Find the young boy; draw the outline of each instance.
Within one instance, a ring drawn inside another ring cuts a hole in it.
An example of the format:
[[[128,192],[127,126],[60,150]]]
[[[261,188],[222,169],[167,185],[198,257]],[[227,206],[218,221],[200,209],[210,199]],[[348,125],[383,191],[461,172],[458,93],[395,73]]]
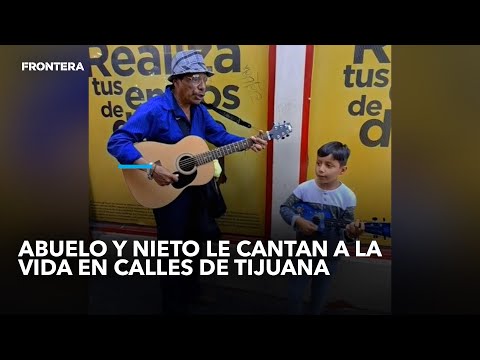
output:
[[[348,146],[337,141],[332,141],[318,148],[315,171],[316,178],[306,181],[299,185],[280,207],[280,213],[283,219],[296,230],[298,241],[303,240],[310,244],[312,240],[327,241],[328,256],[324,259],[330,275],[322,273],[312,276],[306,274],[294,275],[290,278],[288,291],[289,307],[289,312],[293,314],[302,314],[304,294],[308,284],[311,279],[311,314],[322,314],[327,298],[327,291],[337,267],[339,258],[332,256],[340,240],[351,241],[359,236],[363,231],[364,225],[358,221],[354,221],[354,212],[356,205],[356,197],[353,191],[338,179],[347,169],[347,162],[351,152]],[[321,215],[322,219],[335,219],[349,223],[344,229],[339,226],[327,226],[328,221],[322,222],[325,226],[319,231],[318,219],[306,219],[299,214],[298,203],[305,203]]]

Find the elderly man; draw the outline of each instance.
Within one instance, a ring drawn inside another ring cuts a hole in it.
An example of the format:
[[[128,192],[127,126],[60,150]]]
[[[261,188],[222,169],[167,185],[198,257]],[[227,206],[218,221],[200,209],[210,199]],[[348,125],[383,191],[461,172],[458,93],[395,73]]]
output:
[[[245,139],[229,133],[212,118],[205,106],[201,104],[205,95],[208,78],[214,75],[206,66],[202,55],[195,50],[177,52],[172,61],[172,72],[168,79],[172,84],[168,85],[164,94],[152,98],[140,106],[123,127],[113,133],[107,144],[108,152],[122,164],[149,164],[148,160],[134,147],[134,143],[146,140],[169,144],[174,144],[189,135],[196,135],[217,146],[223,146]],[[153,209],[157,227],[157,239],[166,240],[184,240],[193,239],[200,241],[210,238],[208,232],[211,224],[203,191],[208,184],[203,186],[193,186],[186,189],[173,201],[164,207]],[[198,289],[198,259],[194,259],[193,274],[189,276],[166,276],[162,281],[163,309],[165,313],[183,313],[188,312],[190,300],[194,298]],[[178,181],[178,176],[171,173],[169,169],[158,164],[149,176],[161,186],[166,186]],[[266,141],[253,135],[251,150],[258,151],[266,147]]]

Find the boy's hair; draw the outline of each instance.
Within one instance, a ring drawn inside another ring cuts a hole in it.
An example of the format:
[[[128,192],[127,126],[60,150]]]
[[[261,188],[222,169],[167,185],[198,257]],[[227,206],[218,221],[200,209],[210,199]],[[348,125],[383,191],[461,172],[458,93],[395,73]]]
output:
[[[317,154],[319,157],[323,157],[328,156],[331,154],[335,160],[339,161],[341,166],[346,166],[347,162],[350,155],[350,150],[347,145],[342,143],[338,141],[333,141],[323,145],[318,149]]]

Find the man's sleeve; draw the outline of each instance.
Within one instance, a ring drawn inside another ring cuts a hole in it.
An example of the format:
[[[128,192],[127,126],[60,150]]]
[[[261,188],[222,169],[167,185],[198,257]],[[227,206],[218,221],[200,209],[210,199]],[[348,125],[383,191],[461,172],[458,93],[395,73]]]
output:
[[[133,144],[142,141],[150,136],[149,135],[152,123],[153,115],[148,107],[139,107],[123,126],[115,131],[110,138],[107,145],[107,151],[122,164],[132,164],[143,155],[135,148]]]

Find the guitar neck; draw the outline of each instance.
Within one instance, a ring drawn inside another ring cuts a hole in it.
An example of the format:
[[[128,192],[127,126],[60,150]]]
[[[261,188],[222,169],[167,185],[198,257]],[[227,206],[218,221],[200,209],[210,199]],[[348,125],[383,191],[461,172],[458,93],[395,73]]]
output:
[[[245,150],[249,148],[253,145],[253,140],[249,138],[245,139],[237,142],[222,146],[207,152],[198,154],[193,157],[197,166],[205,164],[213,161],[216,159],[238,152]],[[259,137],[265,140],[269,140],[268,132],[259,136]]]
[[[387,237],[391,237],[390,227],[389,223],[366,222],[364,224],[365,227],[364,232],[372,234]],[[325,221],[327,224],[334,225],[341,228],[345,228],[349,223],[348,221],[333,219],[326,219]]]
[[[341,227],[343,228],[347,226],[350,222],[344,220],[332,219],[324,219],[325,223],[332,225],[337,225],[335,226]]]

